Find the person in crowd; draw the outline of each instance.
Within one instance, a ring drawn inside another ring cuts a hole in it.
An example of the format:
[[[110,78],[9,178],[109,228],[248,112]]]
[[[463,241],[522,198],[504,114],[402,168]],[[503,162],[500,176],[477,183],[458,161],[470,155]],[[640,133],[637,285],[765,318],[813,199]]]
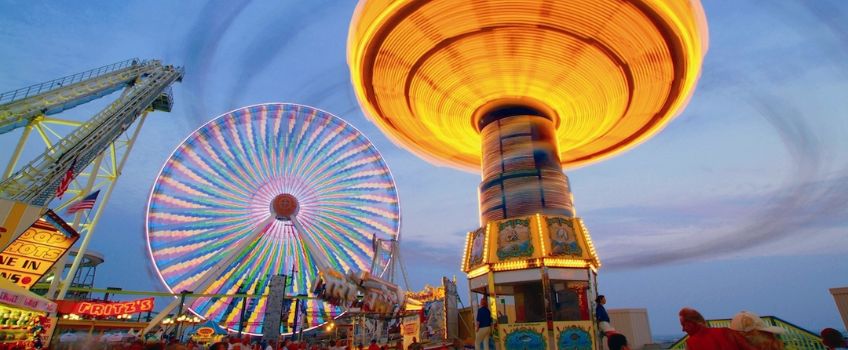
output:
[[[609,350],[630,350],[627,342],[627,338],[623,334],[617,333],[613,333],[608,336],[607,345]]]
[[[484,296],[480,302],[480,306],[477,312],[476,319],[476,324],[477,328],[475,338],[475,350],[480,350],[480,344],[482,341],[484,350],[489,350],[489,340],[491,333],[492,319],[491,312],[487,304],[487,296]]]
[[[226,342],[222,341],[221,342],[217,342],[212,344],[209,348],[209,350],[228,350],[228,345]]]
[[[176,341],[171,341],[166,347],[165,345],[165,350],[186,350],[186,347],[178,342]]]
[[[372,339],[368,348],[368,350],[380,350],[380,348],[377,344],[377,341],[374,339]]]
[[[228,350],[249,350],[249,347],[245,344],[244,340],[236,337],[232,337],[234,338],[230,338],[230,342]]]
[[[412,343],[409,345],[407,349],[410,350],[421,350],[423,349],[423,345],[419,344],[416,337],[413,337],[412,339]]]
[[[831,328],[825,328],[820,332],[822,343],[828,350],[837,349],[848,349],[848,344],[842,334],[838,330]]]
[[[127,350],[144,350],[144,342],[141,338],[137,338],[132,341],[132,343],[128,346]]]
[[[757,314],[747,311],[741,311],[734,316],[730,324],[730,329],[740,332],[745,338],[749,344],[758,349],[763,350],[784,350],[784,344],[778,335],[786,331],[784,329],[774,326],[768,326]]]
[[[615,330],[611,325],[609,316],[604,306],[606,303],[606,299],[604,295],[598,295],[595,300],[596,304],[596,316],[599,328],[604,335],[615,332]]]
[[[756,349],[749,345],[741,333],[728,328],[710,328],[701,314],[696,310],[689,308],[684,308],[679,311],[679,318],[682,330],[689,335],[686,343],[689,350],[743,350]]]

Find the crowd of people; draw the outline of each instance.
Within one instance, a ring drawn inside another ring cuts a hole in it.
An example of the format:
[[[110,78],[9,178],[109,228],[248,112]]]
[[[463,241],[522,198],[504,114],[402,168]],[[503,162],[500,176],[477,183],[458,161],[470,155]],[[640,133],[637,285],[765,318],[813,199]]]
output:
[[[688,336],[685,347],[690,350],[785,350],[784,341],[780,339],[780,334],[784,333],[785,329],[775,326],[769,326],[755,313],[748,311],[742,311],[736,314],[731,321],[729,327],[710,327],[704,318],[697,310],[690,308],[682,308],[678,314],[682,329]],[[605,302],[604,296],[599,296],[596,311],[598,315],[599,327],[607,338],[607,345],[609,350],[629,350],[627,338],[609,325],[610,320],[603,306]],[[821,342],[828,350],[839,349],[848,349],[845,338],[840,332],[832,328],[827,328],[821,331]]]
[[[335,341],[310,343],[303,341],[284,340],[277,344],[268,344],[257,340],[252,341],[246,337],[226,337],[220,341],[208,344],[203,344],[192,341],[180,342],[175,339],[168,340],[146,341],[140,338],[129,339],[119,342],[108,343],[99,342],[95,340],[89,341],[82,340],[73,344],[60,344],[58,349],[75,350],[89,350],[93,349],[114,350],[351,350],[347,343],[342,341]],[[373,341],[365,349],[360,345],[353,348],[357,350],[388,350],[386,345],[379,346]],[[403,350],[402,346],[398,347],[392,346],[391,350]]]
[[[785,350],[785,345],[779,336],[786,331],[782,328],[769,325],[755,313],[748,311],[741,311],[732,318],[729,327],[710,327],[700,312],[691,308],[683,308],[678,312],[681,328],[688,336],[685,347],[690,350]],[[357,344],[350,346],[344,341],[304,342],[284,340],[277,344],[268,344],[256,341],[251,342],[247,337],[230,337],[212,344],[182,343],[175,340],[164,340],[153,342],[146,342],[139,338],[132,338],[105,348],[91,344],[71,348],[73,349],[144,350],[152,349],[159,350],[373,350],[422,350],[424,346],[415,339],[406,348],[399,342],[389,345],[378,345],[375,339],[369,345]],[[615,329],[605,308],[606,297],[600,294],[596,299],[595,313],[599,331],[605,339],[608,350],[630,350],[627,338]],[[485,298],[482,298],[476,317],[475,350],[489,350],[489,341],[494,323]],[[838,330],[827,328],[821,331],[822,344],[828,349],[848,349],[845,338]],[[465,348],[459,339],[454,339],[454,343],[443,346],[443,350],[453,349],[457,350]]]
[[[688,336],[685,347],[690,350],[785,350],[785,345],[779,334],[786,332],[783,328],[769,325],[755,313],[748,311],[742,311],[736,314],[731,321],[729,327],[710,327],[705,319],[697,310],[690,308],[684,308],[679,311],[679,319],[682,329]],[[595,311],[596,321],[601,335],[606,338],[607,348],[611,350],[630,350],[626,336],[617,331],[613,326],[609,315],[605,308],[606,300],[605,295],[598,295],[595,301]],[[482,298],[476,315],[475,350],[489,350],[489,341],[493,321],[487,303],[487,298]],[[828,349],[848,349],[846,341],[840,332],[831,328],[826,328],[821,333],[822,344]]]

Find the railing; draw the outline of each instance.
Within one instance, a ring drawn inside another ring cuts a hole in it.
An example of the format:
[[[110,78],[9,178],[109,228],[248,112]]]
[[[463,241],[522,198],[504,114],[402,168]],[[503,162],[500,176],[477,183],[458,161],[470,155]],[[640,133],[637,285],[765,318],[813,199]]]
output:
[[[141,84],[135,85],[128,94],[123,95],[88,121],[60,140],[48,150],[25,165],[14,175],[0,183],[0,191],[5,197],[20,200],[39,205],[44,205],[51,199],[53,194],[49,192],[54,189],[57,182],[58,169],[67,169],[72,166],[76,166],[75,173],[87,166],[89,162],[131,124],[142,110],[151,104],[154,99],[169,85],[181,76],[183,70],[179,68],[169,66],[159,69]],[[159,61],[151,61],[151,64],[161,67]]]
[[[0,94],[0,104],[5,104],[9,103],[69,85],[92,78],[96,77],[122,69],[139,64],[146,63],[136,58],[131,59],[111,64],[89,70],[64,77],[7,92]]]

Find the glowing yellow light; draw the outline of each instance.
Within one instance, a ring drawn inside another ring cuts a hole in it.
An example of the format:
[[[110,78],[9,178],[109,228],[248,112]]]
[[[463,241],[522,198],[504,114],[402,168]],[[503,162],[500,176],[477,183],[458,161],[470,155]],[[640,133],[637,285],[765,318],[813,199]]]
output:
[[[545,266],[554,267],[564,267],[585,268],[591,265],[587,261],[580,259],[556,258],[545,258],[543,262]]]
[[[361,0],[352,19],[348,41],[348,61],[356,94],[367,115],[393,140],[431,161],[477,171],[480,163],[481,141],[474,118],[481,107],[506,100],[543,108],[553,114],[557,131],[557,146],[563,166],[570,167],[591,163],[626,150],[653,135],[682,110],[692,93],[699,76],[708,40],[703,10],[698,0],[598,0],[542,1],[520,0]]]
[[[593,263],[596,268],[601,268],[601,263],[593,244],[590,233],[588,229],[581,218],[577,218],[579,226],[589,250],[591,259]]]
[[[467,263],[470,257],[469,256],[469,247],[473,233],[474,232],[469,232],[466,237],[466,239],[463,253],[463,257],[461,267],[462,265],[461,269],[464,273],[468,271],[468,265]]]
[[[514,270],[525,269],[538,266],[538,259],[528,259],[526,260],[517,260],[501,262],[492,265],[492,271],[499,271]]]
[[[489,262],[489,258],[490,236],[490,230],[492,225],[488,223],[486,225],[484,250],[483,254],[483,263],[485,264]]]
[[[546,240],[544,235],[542,231],[542,219],[541,215],[537,213],[535,216],[538,230],[538,232],[542,254],[543,257],[547,255],[546,252],[545,242]]]
[[[484,274],[489,272],[490,270],[489,266],[487,265],[483,265],[469,272],[468,273],[468,279],[473,278]]]

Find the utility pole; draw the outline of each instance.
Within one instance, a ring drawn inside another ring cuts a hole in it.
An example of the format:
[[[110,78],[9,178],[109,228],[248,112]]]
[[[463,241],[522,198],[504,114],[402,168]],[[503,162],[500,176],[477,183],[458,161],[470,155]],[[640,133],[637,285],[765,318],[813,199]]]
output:
[[[180,318],[182,314],[184,307],[185,300],[188,294],[193,293],[190,291],[184,290],[180,292],[180,302],[178,311],[175,317],[175,320]],[[182,341],[182,333],[181,335],[182,327],[182,322],[177,322],[176,331],[176,335],[179,341]]]
[[[239,324],[239,328],[238,335],[240,339],[243,333],[243,329],[245,324],[245,320],[244,320],[246,312],[247,302],[247,296],[245,295],[242,300],[241,313],[240,312]],[[241,292],[246,294],[246,292],[244,284],[242,284],[239,289]]]

